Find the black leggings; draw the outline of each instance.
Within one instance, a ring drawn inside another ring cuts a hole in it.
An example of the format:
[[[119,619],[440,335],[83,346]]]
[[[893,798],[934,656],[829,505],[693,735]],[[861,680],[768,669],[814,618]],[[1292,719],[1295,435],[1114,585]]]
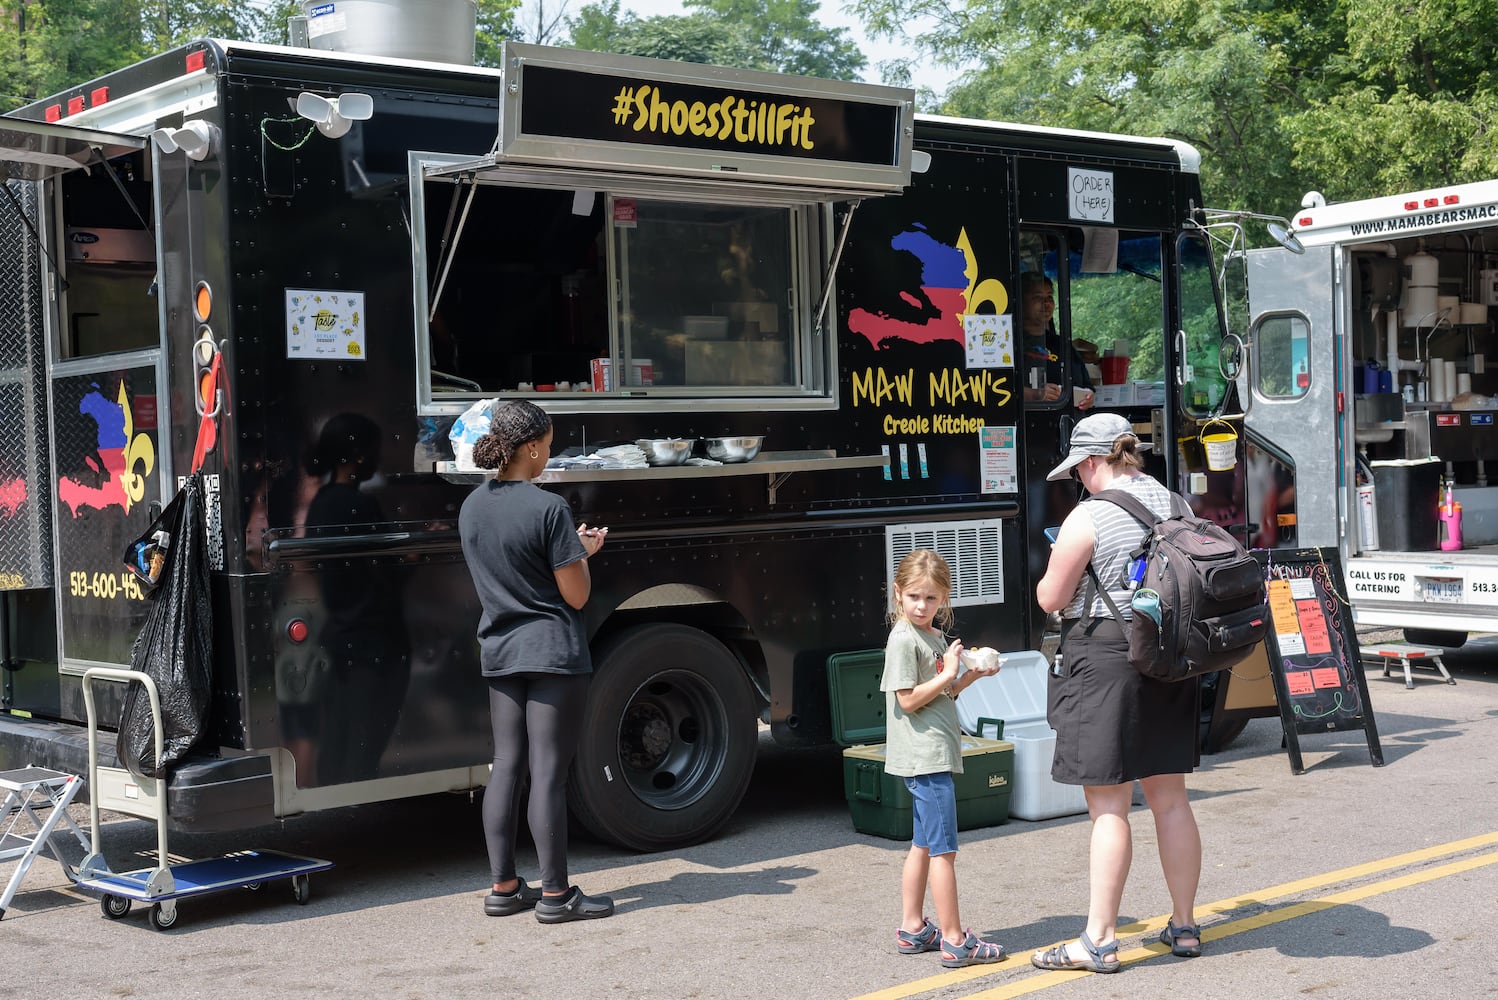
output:
[[[515,848],[522,777],[529,771],[530,781],[528,823],[538,853],[543,891],[562,892],[569,888],[567,849],[566,778],[576,747],[588,691],[589,675],[523,674],[488,678],[495,753],[493,767],[483,801],[482,817],[494,884],[516,879]]]

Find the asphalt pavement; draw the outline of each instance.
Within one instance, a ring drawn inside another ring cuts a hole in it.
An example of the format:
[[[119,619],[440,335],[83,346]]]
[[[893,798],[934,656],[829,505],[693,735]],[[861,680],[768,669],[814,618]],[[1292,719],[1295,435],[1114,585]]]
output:
[[[963,921],[1014,953],[1000,965],[944,971],[935,954],[901,956],[894,949],[900,866],[908,845],[854,832],[843,796],[841,754],[836,749],[790,752],[765,744],[750,794],[731,824],[711,842],[676,852],[636,856],[574,836],[573,877],[587,892],[614,895],[619,913],[605,921],[543,926],[528,915],[488,919],[481,910],[488,874],[476,798],[441,796],[302,816],[233,836],[173,836],[174,863],[259,847],[332,860],[337,867],[311,877],[309,902],[297,906],[288,881],[181,900],[173,928],[154,931],[140,905],[121,920],[105,919],[96,897],[71,886],[59,865],[45,857],[33,867],[0,924],[0,997],[255,996],[629,998],[924,998],[1041,996],[1407,998],[1498,996],[1489,926],[1498,903],[1498,639],[1488,636],[1446,656],[1456,686],[1423,669],[1409,691],[1400,674],[1367,677],[1385,766],[1373,767],[1362,731],[1301,736],[1306,773],[1292,775],[1277,719],[1258,719],[1188,780],[1206,852],[1198,907],[1207,954],[1179,960],[1154,941],[1169,912],[1147,809],[1134,811],[1135,859],[1124,899],[1120,974],[1046,973],[1030,968],[1029,952],[1075,935],[1085,920],[1088,823],[1084,815],[965,831],[958,866]],[[154,866],[155,829],[143,820],[119,818],[104,825],[101,846],[116,872]],[[534,857],[526,846],[521,868],[534,875]]]

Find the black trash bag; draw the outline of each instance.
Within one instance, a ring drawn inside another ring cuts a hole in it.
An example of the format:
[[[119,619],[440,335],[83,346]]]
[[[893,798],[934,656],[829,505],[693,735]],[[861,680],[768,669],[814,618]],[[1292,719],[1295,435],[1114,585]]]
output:
[[[203,513],[203,482],[200,474],[189,475],[183,487],[142,537],[164,550],[148,616],[132,647],[131,668],[150,676],[158,689],[164,736],[162,760],[155,760],[154,733],[150,699],[142,684],[131,681],[124,698],[117,738],[118,759],[133,773],[148,778],[164,778],[167,769],[182,758],[202,733],[210,706],[212,679],[212,617]],[[124,553],[127,565],[137,558],[137,541]]]

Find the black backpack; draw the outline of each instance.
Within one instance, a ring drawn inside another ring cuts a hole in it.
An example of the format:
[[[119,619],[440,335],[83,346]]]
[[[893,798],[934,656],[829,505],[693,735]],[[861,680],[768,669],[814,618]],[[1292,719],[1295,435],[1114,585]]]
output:
[[[1160,622],[1135,608],[1128,632],[1130,662],[1143,675],[1163,681],[1181,681],[1232,667],[1243,660],[1263,638],[1269,621],[1263,568],[1228,532],[1211,520],[1196,516],[1183,498],[1172,492],[1172,517],[1161,519],[1136,497],[1122,490],[1103,490],[1092,497],[1119,506],[1147,528],[1140,545],[1130,556],[1145,559],[1144,577],[1138,586],[1158,593]],[[1123,624],[1124,618],[1089,563],[1091,581],[1116,619]],[[1084,616],[1091,603],[1091,593],[1084,597]]]

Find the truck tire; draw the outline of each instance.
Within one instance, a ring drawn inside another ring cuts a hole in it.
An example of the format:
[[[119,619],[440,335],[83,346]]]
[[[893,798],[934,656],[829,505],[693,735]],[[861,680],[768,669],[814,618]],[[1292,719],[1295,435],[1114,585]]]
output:
[[[1437,646],[1448,648],[1459,648],[1465,644],[1468,634],[1463,631],[1453,631],[1436,629],[1414,628],[1404,628],[1403,632],[1407,642],[1414,645]]]
[[[569,804],[575,818],[596,837],[632,850],[659,851],[697,843],[712,835],[731,817],[742,799],[753,771],[758,741],[755,694],[740,662],[719,640],[701,630],[676,624],[650,624],[630,628],[612,637],[595,655],[595,667],[578,748],[569,780]]]

